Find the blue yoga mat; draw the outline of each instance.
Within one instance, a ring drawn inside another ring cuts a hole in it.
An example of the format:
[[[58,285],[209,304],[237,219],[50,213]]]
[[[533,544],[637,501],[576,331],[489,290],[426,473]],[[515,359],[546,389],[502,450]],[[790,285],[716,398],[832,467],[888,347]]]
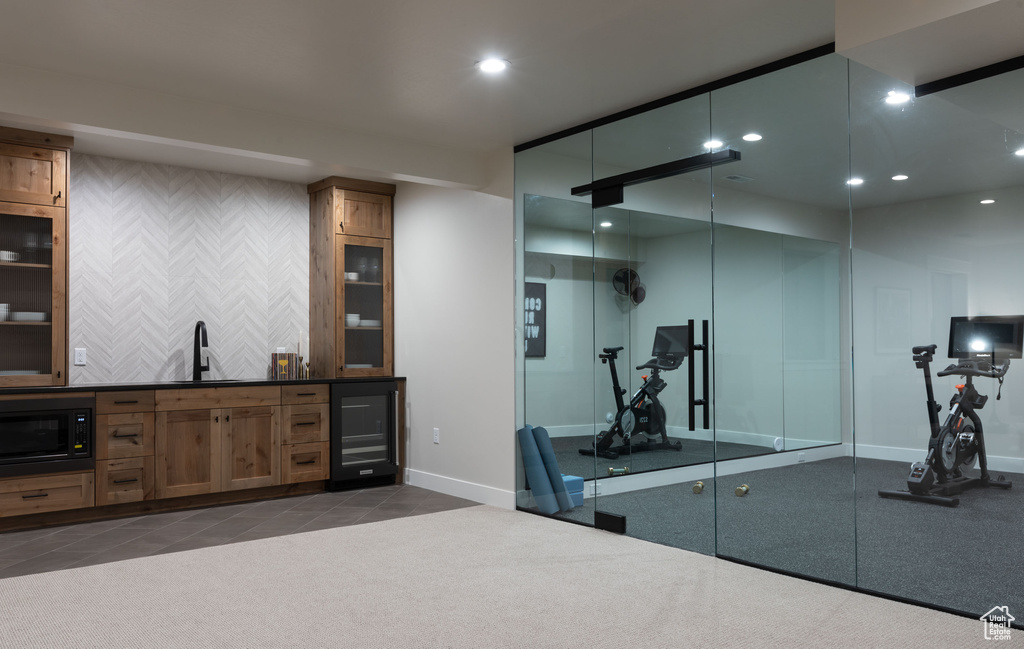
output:
[[[559,511],[567,511],[572,509],[574,505],[566,489],[548,433],[543,427],[534,427],[533,433],[540,455],[559,507]]]
[[[553,514],[559,511],[559,503],[553,492],[553,488],[535,439],[532,426],[528,425],[517,431],[517,435],[523,459],[524,469],[534,498],[540,511],[546,514]],[[563,483],[559,477],[559,484]]]

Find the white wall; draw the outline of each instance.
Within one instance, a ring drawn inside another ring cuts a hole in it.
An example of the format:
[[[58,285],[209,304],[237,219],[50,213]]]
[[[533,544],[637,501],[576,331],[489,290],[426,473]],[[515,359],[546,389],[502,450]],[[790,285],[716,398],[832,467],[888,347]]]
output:
[[[853,237],[853,309],[857,447],[860,454],[900,458],[923,458],[929,433],[923,377],[911,359],[911,346],[938,344],[932,374],[948,365],[946,353],[951,315],[1024,315],[1024,260],[1019,253],[1024,245],[1024,226],[1018,210],[1024,199],[1024,187],[991,191],[996,204],[980,206],[976,196],[953,196],[854,212]],[[1014,360],[1005,379],[1001,400],[994,399],[999,387],[994,379],[977,379],[978,391],[991,397],[981,414],[984,423],[988,455],[1013,459],[1002,470],[1024,470],[1024,388],[1024,363]],[[934,378],[936,399],[947,413],[948,401],[961,377]]]
[[[410,484],[508,508],[515,507],[514,332],[513,201],[476,192],[400,183],[396,197],[394,233],[396,375],[408,378],[408,480]],[[432,429],[439,428],[440,444],[433,444]]]

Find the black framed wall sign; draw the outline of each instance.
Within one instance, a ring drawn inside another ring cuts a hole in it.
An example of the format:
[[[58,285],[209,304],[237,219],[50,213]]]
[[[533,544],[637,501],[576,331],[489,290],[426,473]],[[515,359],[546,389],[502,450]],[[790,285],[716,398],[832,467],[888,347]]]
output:
[[[525,358],[542,358],[546,356],[546,285],[542,283],[525,282],[525,316],[524,321],[525,343]]]

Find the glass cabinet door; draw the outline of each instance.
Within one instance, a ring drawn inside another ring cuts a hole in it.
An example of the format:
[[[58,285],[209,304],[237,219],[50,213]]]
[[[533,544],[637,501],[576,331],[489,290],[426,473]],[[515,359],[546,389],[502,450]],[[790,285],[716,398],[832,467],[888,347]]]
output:
[[[0,203],[0,342],[0,385],[50,385],[63,383],[64,327],[65,314],[64,299],[63,208]]]
[[[392,249],[390,240],[363,237],[339,236],[337,253],[339,277],[335,281],[339,291],[337,302],[338,359],[339,376],[382,376],[391,374],[392,360]]]

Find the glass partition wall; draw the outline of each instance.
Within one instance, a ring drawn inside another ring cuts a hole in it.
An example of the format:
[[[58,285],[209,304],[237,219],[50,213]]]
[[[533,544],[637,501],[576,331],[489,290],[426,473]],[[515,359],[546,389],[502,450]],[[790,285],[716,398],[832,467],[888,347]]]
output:
[[[1023,619],[1020,524],[1024,509],[1024,385],[1005,362],[1022,363],[1019,350],[949,352],[950,319],[1024,315],[1024,294],[1017,267],[1024,251],[1024,221],[1016,212],[1024,191],[1024,111],[1019,100],[1023,71],[916,98],[914,89],[831,53],[641,111],[518,151],[516,157],[518,332],[517,378],[518,507],[670,545],[972,615],[1003,605]],[[1024,332],[1023,317],[1011,321],[1010,348]],[[935,405],[926,407],[925,372],[933,384]],[[911,350],[935,344],[931,357]]]

